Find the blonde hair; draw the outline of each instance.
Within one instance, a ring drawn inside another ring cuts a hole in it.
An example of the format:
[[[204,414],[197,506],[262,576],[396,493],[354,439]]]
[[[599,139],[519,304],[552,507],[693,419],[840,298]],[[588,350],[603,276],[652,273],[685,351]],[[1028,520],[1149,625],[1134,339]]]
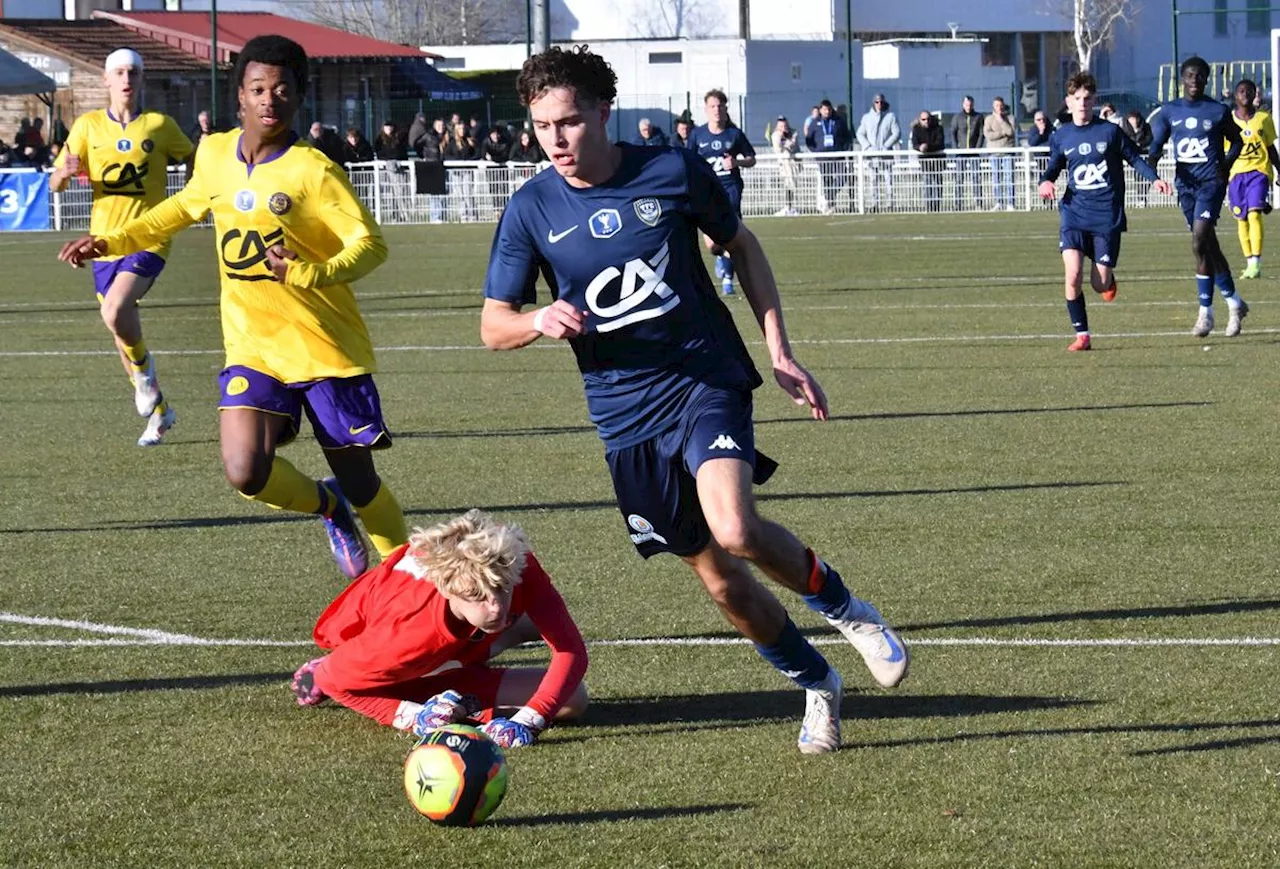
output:
[[[441,593],[463,599],[476,601],[492,598],[500,591],[509,591],[520,582],[529,547],[524,531],[519,526],[498,524],[490,515],[474,508],[462,516],[426,529],[419,528],[410,536],[408,553],[424,576],[432,580]]]

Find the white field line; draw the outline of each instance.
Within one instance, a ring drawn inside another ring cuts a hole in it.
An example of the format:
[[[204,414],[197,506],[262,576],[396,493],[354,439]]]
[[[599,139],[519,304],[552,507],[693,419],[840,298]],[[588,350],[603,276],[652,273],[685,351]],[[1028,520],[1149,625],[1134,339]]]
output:
[[[1062,340],[1064,332],[1033,334],[959,335],[943,335],[885,338],[792,339],[790,344],[815,346],[834,345],[879,345],[945,343],[977,343],[1003,341],[1021,341]],[[106,350],[32,350],[28,351],[0,351],[0,358],[70,357],[118,357],[118,352]],[[394,345],[374,348],[377,353],[414,352],[458,352],[489,351],[481,345]],[[1189,336],[1185,330],[1111,333],[1094,331],[1095,336],[1107,339],[1143,339]],[[215,356],[225,353],[222,349],[161,350],[156,351],[167,356]],[[1280,333],[1280,328],[1248,329],[1248,335],[1273,334]],[[562,344],[554,342],[529,344],[536,349],[560,349]],[[745,342],[750,346],[764,346],[762,341]]]
[[[0,612],[0,621],[13,624],[62,628],[113,635],[105,638],[0,640],[0,647],[84,647],[161,646],[165,645],[215,647],[305,647],[313,645],[310,641],[228,638],[205,638],[153,629],[142,629],[84,621],[39,617]],[[1280,637],[1180,638],[1020,638],[962,637],[958,638],[926,638],[909,640],[912,646],[967,647],[1040,647],[1105,648],[1124,647],[1139,648],[1162,647],[1259,647],[1280,646]],[[589,641],[588,645],[596,647],[678,647],[747,645],[745,638],[695,637],[661,637],[600,640]],[[844,639],[828,637],[811,640],[817,645],[836,645],[844,643]]]

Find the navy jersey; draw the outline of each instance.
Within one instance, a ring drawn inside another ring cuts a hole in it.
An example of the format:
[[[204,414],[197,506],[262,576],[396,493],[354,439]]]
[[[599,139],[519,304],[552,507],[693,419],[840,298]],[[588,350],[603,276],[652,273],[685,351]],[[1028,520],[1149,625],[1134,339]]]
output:
[[[1158,174],[1142,157],[1133,141],[1116,124],[1092,118],[1087,125],[1065,124],[1052,133],[1049,140],[1050,153],[1048,165],[1039,181],[1056,181],[1063,168],[1068,170],[1067,188],[1059,206],[1062,228],[1101,233],[1126,230],[1124,162],[1131,164],[1140,176],[1149,181],[1158,180]]]
[[[739,222],[728,196],[709,166],[688,150],[618,145],[623,156],[616,174],[603,184],[587,188],[573,188],[553,170],[540,172],[513,195],[496,231],[485,283],[485,297],[517,305],[534,303],[536,277],[541,271],[555,299],[563,299],[586,314],[586,333],[570,340],[583,378],[590,416],[607,448],[622,449],[655,437],[677,425],[698,383],[749,391],[762,383],[730,314],[720,300],[702,261],[697,230],[723,245],[738,233]]]
[[[1152,120],[1153,138],[1149,153],[1152,164],[1156,163],[1166,142],[1171,139],[1176,163],[1176,179],[1181,184],[1195,184],[1220,180],[1220,167],[1229,167],[1240,153],[1242,142],[1239,128],[1231,119],[1230,108],[1216,101],[1204,98],[1194,101],[1181,98],[1162,105]],[[1223,147],[1224,139],[1231,143],[1230,151],[1224,153]]]
[[[723,157],[726,153],[738,156],[755,157],[755,151],[744,133],[737,126],[732,126],[719,133],[712,133],[706,124],[698,127],[690,134],[688,147],[709,164],[721,183],[727,186],[734,186],[741,190],[743,186],[741,173],[736,163],[732,169],[725,168]]]

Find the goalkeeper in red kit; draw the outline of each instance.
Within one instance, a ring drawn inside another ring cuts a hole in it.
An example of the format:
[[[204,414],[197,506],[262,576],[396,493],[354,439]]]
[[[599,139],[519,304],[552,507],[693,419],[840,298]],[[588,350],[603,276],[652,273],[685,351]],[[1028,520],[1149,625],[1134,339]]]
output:
[[[463,516],[413,534],[407,543],[349,585],[320,616],[314,631],[315,643],[331,652],[302,666],[295,674],[291,686],[300,705],[313,706],[329,699],[383,723],[419,736],[446,724],[473,721],[502,748],[531,745],[552,720],[576,717],[587,707],[587,693],[581,681],[587,667],[587,650],[579,630],[518,526],[500,524],[474,509]],[[548,668],[503,668],[489,665],[490,658],[502,650],[539,634],[553,653]]]

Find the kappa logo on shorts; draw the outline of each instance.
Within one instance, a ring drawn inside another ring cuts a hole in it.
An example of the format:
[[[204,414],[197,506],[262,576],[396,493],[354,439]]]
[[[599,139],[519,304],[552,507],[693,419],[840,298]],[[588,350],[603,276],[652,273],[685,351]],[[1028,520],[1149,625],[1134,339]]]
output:
[[[728,434],[720,434],[714,439],[708,447],[709,450],[716,449],[741,451],[739,446]]]
[[[1101,264],[1109,264],[1111,261],[1111,257],[1105,254],[1097,260]]]
[[[237,192],[234,201],[234,207],[241,212],[249,212],[253,210],[256,204],[256,194],[251,190],[244,189]]]
[[[290,210],[292,206],[292,200],[288,195],[282,192],[276,192],[269,198],[268,205],[269,210],[274,214],[278,216],[282,216]]]
[[[627,518],[628,525],[635,533],[629,534],[633,544],[638,544],[652,540],[667,545],[666,539],[656,533],[652,524],[645,518],[637,514],[630,514]]]
[[[249,387],[249,381],[243,376],[238,375],[231,378],[228,382],[225,391],[226,396],[236,396],[245,393]]]
[[[651,197],[647,197],[635,201],[634,205],[634,209],[637,216],[641,221],[650,226],[656,226],[662,215],[662,210],[660,202],[655,198]]]

